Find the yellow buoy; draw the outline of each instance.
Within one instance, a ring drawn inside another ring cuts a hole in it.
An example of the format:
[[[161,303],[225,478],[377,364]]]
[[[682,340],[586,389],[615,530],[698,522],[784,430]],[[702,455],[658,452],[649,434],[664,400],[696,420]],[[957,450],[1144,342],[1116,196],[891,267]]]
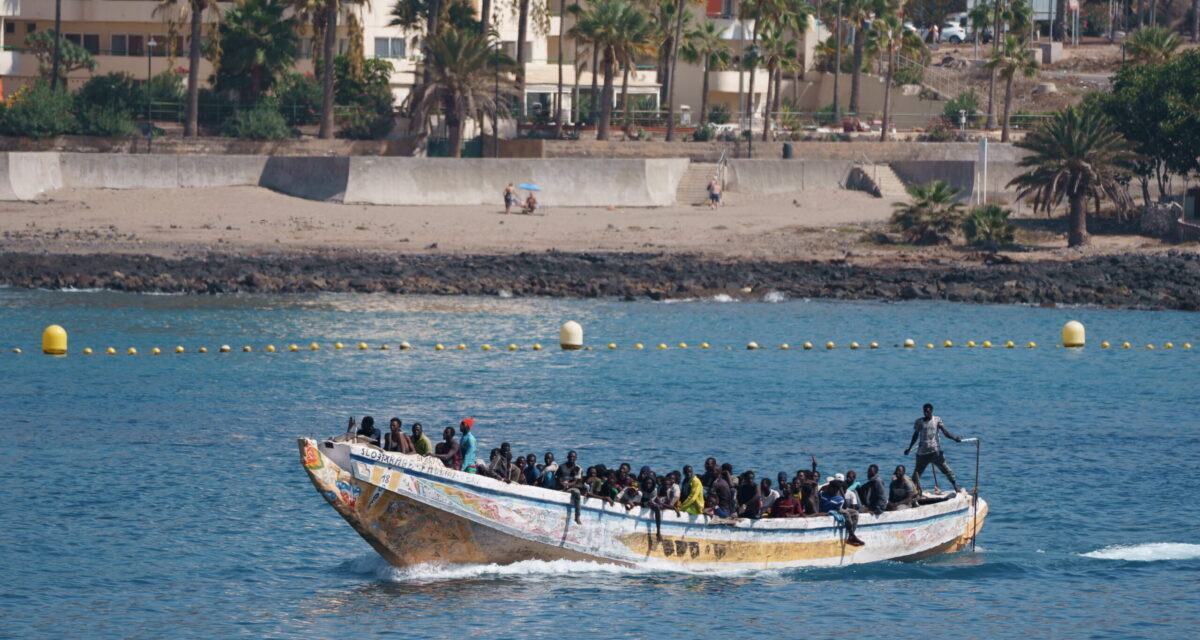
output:
[[[879,347],[879,343],[872,341],[869,346],[872,349],[878,349]]]
[[[971,348],[972,348],[976,347],[976,343],[973,341],[969,341],[966,343],[966,347]]]
[[[114,355],[117,353],[116,349],[112,347],[108,347],[106,350],[106,354],[110,355]]]
[[[659,343],[657,347],[657,349],[661,350],[665,350],[669,347],[664,343]]]
[[[532,346],[532,350],[537,351],[543,350],[542,349],[542,345],[539,344],[541,343],[534,343]]]
[[[335,350],[343,350],[344,346],[343,343],[339,342],[335,342],[333,346],[334,346]]]
[[[754,341],[750,341],[746,346],[747,350],[755,350],[759,349],[759,345]]]
[[[295,344],[292,344],[288,346],[288,351],[290,352],[294,352],[299,351],[299,347]]]
[[[310,342],[309,349],[311,351],[317,351],[320,349],[319,345],[315,342],[311,343]]]
[[[161,350],[159,348],[155,347],[151,349],[151,354],[154,355],[159,355],[161,354]]]
[[[84,348],[81,352],[85,355],[91,355],[94,351],[90,348]]]
[[[463,343],[459,343],[456,347],[457,350],[462,351],[467,350],[467,346]]]
[[[1122,343],[1121,347],[1124,349],[1130,349],[1132,344],[1126,341]]]
[[[1147,344],[1146,347],[1146,349],[1150,350],[1154,350],[1155,348],[1155,346],[1151,344]]]
[[[1085,330],[1084,326],[1080,321],[1072,320],[1063,325],[1061,333],[1063,346],[1073,348],[1085,346]]]
[[[780,345],[780,349],[783,350],[788,350],[790,349],[790,345],[786,343],[784,343]]]
[[[1007,341],[1006,340],[1005,347],[1008,348],[1013,348],[1015,347],[1015,343],[1011,340]]]
[[[681,349],[685,349],[689,346],[684,342],[681,342],[676,346]]]
[[[617,345],[614,343],[608,343],[607,348],[611,350],[613,350],[617,349]]]
[[[177,346],[174,348],[174,352],[178,354],[186,352],[184,347],[180,345],[181,346]]]
[[[208,352],[207,348],[205,347],[201,347],[199,348],[198,349],[198,353],[204,354]]]
[[[560,328],[560,347],[564,350],[577,350],[582,348],[584,336],[582,327],[578,322],[572,321],[566,321]]]
[[[231,347],[228,345],[221,345],[219,349],[220,354],[221,353],[227,353],[231,351]]]
[[[385,351],[390,349],[390,347],[385,343],[386,344],[381,344],[379,349]]]
[[[1102,341],[1099,346],[1103,349],[1109,349],[1111,345],[1108,341]]]
[[[408,350],[412,349],[412,345],[406,341],[402,341],[398,347],[402,350]],[[515,347],[515,345],[508,345],[511,347]],[[510,348],[511,351],[516,349]]]
[[[55,324],[46,327],[43,332],[42,337],[42,350],[44,354],[53,355],[66,355],[68,348],[68,338],[66,330],[59,325]]]
[[[14,348],[12,351],[12,353],[17,354],[21,354],[22,352],[23,351],[19,348]]]
[[[138,352],[137,352],[136,348],[130,347],[127,351],[128,356],[129,355],[137,355]]]
[[[951,340],[947,340],[943,342],[943,347],[947,348],[951,348],[955,345],[954,344]]]
[[[993,344],[989,341],[985,340],[982,344],[983,349],[984,348],[991,348]]]
[[[637,343],[633,346],[635,350],[640,350],[644,349],[644,345],[641,343]]]
[[[1163,345],[1165,349],[1173,349],[1175,345],[1171,342],[1167,342]]]
[[[491,348],[490,344],[484,343],[485,344],[481,345],[481,350],[485,351],[489,351],[492,349]]]
[[[586,351],[590,351],[594,349],[590,346],[585,346],[583,349]]]
[[[358,350],[366,350],[369,348],[368,347],[367,343],[363,342],[359,342],[357,346]]]
[[[825,349],[830,350],[835,349],[836,346],[834,342],[830,341],[828,341],[825,345]]]
[[[511,343],[507,345],[508,352],[509,351],[516,351],[519,349],[517,345],[513,343]]]
[[[802,348],[805,350],[812,350],[814,345],[810,342],[807,341],[803,343]]]
[[[935,348],[934,344],[932,343],[927,343],[926,346],[927,349],[931,349]]]
[[[243,352],[252,352],[252,347],[250,346],[244,346],[242,349]]]
[[[1184,342],[1182,346],[1183,349],[1191,349],[1192,347],[1191,343],[1187,342]]]
[[[266,352],[271,353],[272,353],[276,352],[276,347],[273,345],[268,345],[265,349]]]
[[[434,350],[437,351],[442,351],[444,350],[444,346],[442,344],[438,343],[434,345]]]
[[[709,343],[705,342],[701,342],[699,346],[700,349],[709,349],[710,347]]]
[[[1036,348],[1037,346],[1036,342],[1031,341],[1027,343],[1026,347],[1029,348]]]
[[[852,341],[849,346],[851,350],[857,350],[859,347],[859,343],[855,342]]]
[[[915,346],[915,342],[913,339],[909,338],[904,340],[903,344],[904,348],[914,348]]]

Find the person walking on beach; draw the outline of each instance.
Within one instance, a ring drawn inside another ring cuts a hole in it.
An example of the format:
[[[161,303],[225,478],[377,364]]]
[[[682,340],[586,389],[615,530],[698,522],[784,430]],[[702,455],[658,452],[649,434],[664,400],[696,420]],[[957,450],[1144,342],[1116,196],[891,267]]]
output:
[[[709,208],[714,209],[720,206],[722,190],[720,182],[715,174],[708,184],[707,189],[709,196]]]
[[[504,212],[506,215],[510,213],[512,208],[519,200],[513,183],[509,183],[503,193],[505,208]]]
[[[945,457],[940,445],[940,433],[944,433],[948,438],[961,443],[962,439],[951,434],[946,428],[941,418],[933,414],[933,405],[926,403],[923,407],[923,417],[916,420],[914,424],[912,437],[908,447],[904,452],[904,456],[908,455],[914,444],[919,442],[916,458],[916,462],[912,479],[919,495],[921,491],[920,476],[927,466],[932,464],[942,471],[951,483],[956,493],[959,489],[954,473],[945,461]]]

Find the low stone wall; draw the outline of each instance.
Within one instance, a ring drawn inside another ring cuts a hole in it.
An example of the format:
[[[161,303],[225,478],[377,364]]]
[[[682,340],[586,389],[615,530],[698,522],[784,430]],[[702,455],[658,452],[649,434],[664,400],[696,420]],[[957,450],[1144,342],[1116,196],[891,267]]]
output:
[[[268,156],[206,155],[167,155],[84,153],[47,154],[58,157],[65,187],[92,189],[131,189],[241,186],[258,184]]]
[[[32,200],[48,192],[63,187],[63,178],[57,153],[31,153],[9,152],[0,154],[0,201]]]
[[[225,137],[202,137],[186,138],[171,136],[156,138],[150,148],[155,155],[189,154],[216,155],[343,156],[362,155],[387,156],[410,156],[415,144],[410,140],[362,140],[297,138],[275,141],[244,140]],[[135,136],[114,138],[69,135],[43,139],[0,136],[0,151],[56,151],[65,152],[147,154],[147,139],[143,136]]]
[[[762,160],[740,159],[730,161],[726,184],[729,191],[769,195],[814,189],[842,189],[850,169],[850,162],[835,160]]]

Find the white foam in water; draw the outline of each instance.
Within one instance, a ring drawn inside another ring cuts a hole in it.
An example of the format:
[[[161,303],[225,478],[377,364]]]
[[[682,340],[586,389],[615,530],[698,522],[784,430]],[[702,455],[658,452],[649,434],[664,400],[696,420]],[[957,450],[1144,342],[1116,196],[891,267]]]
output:
[[[711,299],[714,302],[735,302],[736,300],[731,296],[727,294],[715,294]]]
[[[1143,562],[1169,560],[1187,560],[1200,558],[1200,544],[1174,543],[1148,543],[1136,545],[1117,545],[1106,547],[1102,549],[1082,554],[1085,557],[1100,559]]]
[[[402,568],[392,566],[383,557],[370,552],[350,562],[350,569],[356,573],[373,575],[380,580],[402,583],[422,583],[463,580],[509,578],[535,578],[585,574],[598,575],[643,575],[665,573],[679,573],[733,577],[754,575],[759,577],[779,575],[780,571],[776,569],[751,569],[695,571],[683,569],[675,565],[629,567],[595,562],[559,560],[549,561],[529,560],[506,565],[486,564],[430,565],[425,564]]]
[[[787,300],[787,295],[778,291],[770,291],[763,296],[763,301],[769,303],[777,303]]]

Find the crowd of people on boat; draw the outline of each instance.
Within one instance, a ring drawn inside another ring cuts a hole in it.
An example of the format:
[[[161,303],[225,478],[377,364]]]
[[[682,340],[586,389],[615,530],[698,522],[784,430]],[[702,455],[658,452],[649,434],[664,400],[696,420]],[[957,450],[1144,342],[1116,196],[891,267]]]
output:
[[[929,464],[940,469],[958,492],[958,483],[941,450],[939,433],[961,443],[932,412],[932,405],[925,404],[923,417],[917,420],[906,455],[919,442],[916,467],[911,477],[904,465],[898,465],[886,484],[878,465],[871,464],[862,480],[854,469],[821,479],[815,455],[810,468],[797,470],[792,476],[781,470],[774,479],[757,476],[754,470],[735,471],[733,464],[708,457],[698,475],[690,465],[660,475],[645,465],[634,475],[631,463],[623,462],[612,468],[602,463],[583,468],[575,451],[568,451],[564,462],[558,462],[553,452],[546,451],[540,461],[535,453],[514,456],[509,442],[491,450],[486,460],[478,456],[473,417],[461,420],[457,434],[453,427],[444,428],[441,441],[433,445],[419,422],[411,425],[411,435],[404,433],[401,419],[391,418],[387,432],[381,432],[368,415],[357,428],[352,417],[347,432],[363,438],[387,451],[436,457],[450,468],[507,482],[563,491],[570,495],[575,522],[580,524],[581,502],[586,498],[597,498],[611,505],[621,504],[627,511],[637,507],[650,508],[660,529],[663,510],[696,515],[704,514],[727,522],[735,519],[832,517],[847,530],[846,543],[856,546],[866,544],[855,535],[859,513],[881,514],[949,499],[951,495],[927,497],[920,488],[920,475]]]

